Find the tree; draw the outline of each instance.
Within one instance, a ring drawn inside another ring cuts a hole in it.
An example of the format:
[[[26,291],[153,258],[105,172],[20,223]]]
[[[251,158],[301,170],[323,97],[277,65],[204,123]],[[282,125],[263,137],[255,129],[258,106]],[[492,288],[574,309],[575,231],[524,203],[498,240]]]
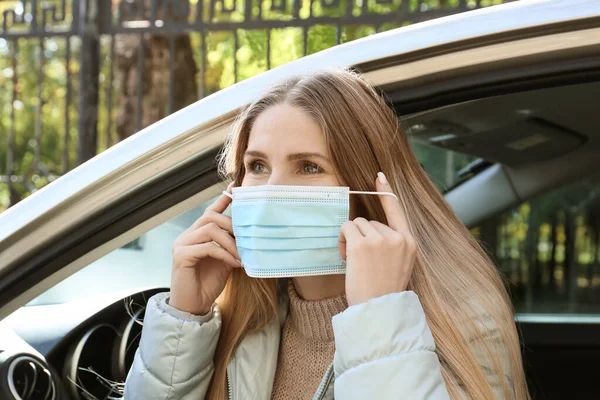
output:
[[[189,34],[163,34],[147,33],[141,35],[125,34],[115,35],[115,61],[117,73],[117,85],[119,91],[116,129],[118,140],[122,140],[134,134],[138,130],[153,124],[168,115],[196,101],[198,92],[197,75],[198,70],[195,62]],[[186,17],[177,15],[170,8],[165,8],[164,0],[157,2],[157,20],[170,21],[174,23],[185,21]],[[150,0],[145,0],[144,11],[133,16],[124,18],[125,21],[150,20]],[[138,95],[142,96],[142,108],[138,111]],[[173,76],[173,93],[170,92],[170,82]],[[173,69],[172,76],[170,72],[171,64]],[[172,93],[172,103],[169,101]],[[137,119],[139,112],[139,119],[139,127]],[[138,60],[142,57],[141,64]],[[171,61],[171,50],[173,57]],[[141,71],[138,65],[142,66]]]

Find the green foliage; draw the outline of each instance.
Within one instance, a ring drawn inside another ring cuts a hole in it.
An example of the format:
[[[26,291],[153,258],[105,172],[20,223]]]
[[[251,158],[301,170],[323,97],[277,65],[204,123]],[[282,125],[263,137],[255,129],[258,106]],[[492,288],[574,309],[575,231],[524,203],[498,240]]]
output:
[[[63,161],[63,152],[65,145],[65,120],[66,86],[65,39],[19,40],[16,55],[14,42],[0,40],[0,104],[6,105],[0,109],[0,174],[7,174],[8,141],[11,129],[15,130],[13,162],[14,174],[25,177],[31,188],[40,188],[55,177],[65,172]],[[76,140],[76,122],[75,115],[71,114],[69,119],[70,125],[69,133],[70,142],[67,148],[68,169],[74,165]],[[45,177],[36,162],[36,151],[39,151],[39,162],[51,173],[50,177]],[[15,185],[15,189],[24,197],[29,190],[23,185]],[[12,56],[16,56],[17,68],[13,69]],[[41,146],[38,150],[36,136],[39,132]],[[19,80],[15,88],[13,83],[14,73]],[[8,195],[2,191],[0,199],[6,199]],[[13,88],[16,89],[16,97],[13,102]],[[72,104],[76,104],[74,95]],[[10,115],[14,111],[14,120]],[[39,120],[39,128],[35,123]]]
[[[78,110],[80,40],[76,36],[70,39],[71,58],[68,67],[66,62],[67,38],[51,37],[41,41],[35,38],[19,39],[17,53],[13,42],[0,39],[0,104],[4,105],[0,110],[0,175],[6,175],[9,134],[12,128],[15,132],[13,173],[25,178],[25,182],[12,185],[21,197],[26,197],[29,193],[74,167],[76,162]],[[367,25],[333,24],[316,25],[304,30],[298,27],[228,31],[206,31],[190,33],[195,60],[199,68],[198,81],[202,83],[199,89],[199,96],[206,96],[230,85],[299,58],[305,54],[312,54],[336,45],[338,40],[344,43],[383,31],[406,25],[409,21],[400,20],[376,26]],[[101,56],[99,80],[98,151],[102,151],[115,143],[115,119],[118,107],[120,89],[117,85],[115,62],[110,59],[111,37],[105,35],[101,40]],[[351,9],[353,16],[366,12],[378,14],[395,13],[408,1],[409,12],[416,12],[459,5],[457,0],[425,0],[417,11],[418,0],[394,0],[389,4],[377,4],[372,0],[354,0]],[[289,21],[294,24],[290,0],[253,0],[251,13],[254,19],[260,14],[263,20]],[[317,17],[340,17],[346,12],[347,0],[340,0],[338,7],[327,6],[327,2],[315,1],[301,0],[300,18]],[[234,12],[223,12],[223,7],[230,9],[235,6],[233,0],[226,0],[223,4],[219,2],[211,23],[244,21],[246,2],[236,1]],[[0,212],[8,203],[8,185],[0,183]],[[12,77],[16,72],[18,79],[16,100],[12,99]],[[13,7],[19,2],[7,1],[0,4],[0,11]],[[210,16],[210,2],[205,1],[203,11],[205,20]],[[272,1],[276,5],[286,3],[286,10],[271,10]],[[197,0],[192,0],[190,20],[194,20]],[[419,154],[430,159],[434,165],[436,157],[422,150]],[[67,84],[71,89],[71,100],[67,111]],[[37,132],[40,140],[39,160],[36,160]],[[48,178],[39,170],[45,168],[52,174]],[[13,57],[16,57],[17,65],[13,72]],[[443,166],[435,165],[434,170],[442,171]],[[61,23],[59,27],[66,28],[69,23]],[[15,113],[14,122],[11,118],[12,108]]]

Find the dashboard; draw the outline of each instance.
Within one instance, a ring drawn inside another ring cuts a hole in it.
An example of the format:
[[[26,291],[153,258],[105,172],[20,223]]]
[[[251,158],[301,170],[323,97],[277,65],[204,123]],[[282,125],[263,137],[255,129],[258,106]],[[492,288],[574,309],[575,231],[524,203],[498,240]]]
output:
[[[134,358],[141,336],[144,312],[147,302],[153,295],[170,289],[154,287],[93,296],[87,299],[58,304],[30,306],[23,307],[0,322],[0,400],[121,400],[125,380]],[[600,359],[600,324],[596,315],[528,315],[518,318],[518,326],[522,336],[524,358],[529,388],[534,398],[553,399],[576,398],[600,398],[597,382],[598,363]]]
[[[0,400],[72,400],[121,399],[125,380],[134,358],[141,336],[145,306],[149,298],[160,292],[168,291],[168,288],[152,288],[140,291],[114,293],[69,303],[23,307],[0,323]]]

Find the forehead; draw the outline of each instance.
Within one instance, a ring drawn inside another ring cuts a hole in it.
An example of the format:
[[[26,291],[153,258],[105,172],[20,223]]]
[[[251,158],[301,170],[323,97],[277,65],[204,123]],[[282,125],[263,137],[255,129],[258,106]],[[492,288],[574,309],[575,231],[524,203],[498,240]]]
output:
[[[318,124],[304,111],[297,107],[285,103],[270,107],[261,113],[256,119],[250,132],[248,148],[251,150],[259,150],[268,153],[279,151],[294,152],[327,152],[326,140]]]

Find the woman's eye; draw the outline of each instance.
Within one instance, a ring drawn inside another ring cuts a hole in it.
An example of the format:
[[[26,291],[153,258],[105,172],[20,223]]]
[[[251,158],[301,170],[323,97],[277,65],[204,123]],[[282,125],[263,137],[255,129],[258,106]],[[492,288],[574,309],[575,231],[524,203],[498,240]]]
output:
[[[263,163],[256,161],[252,161],[254,162],[249,163],[249,168],[248,168],[252,173],[257,174],[263,173],[265,171],[265,167]]]
[[[305,163],[303,166],[303,173],[306,174],[318,174],[322,172],[322,169],[317,165],[313,163]]]

